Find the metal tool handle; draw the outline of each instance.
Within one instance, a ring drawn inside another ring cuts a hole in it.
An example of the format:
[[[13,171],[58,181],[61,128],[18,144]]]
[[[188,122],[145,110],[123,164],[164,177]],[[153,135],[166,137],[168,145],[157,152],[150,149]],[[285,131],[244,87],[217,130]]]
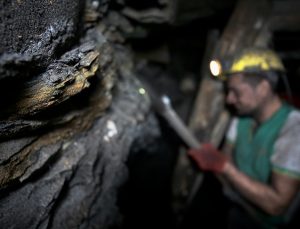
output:
[[[164,95],[164,96],[161,97],[162,102],[165,106],[165,110],[164,108],[161,113],[168,121],[172,128],[174,128],[176,132],[184,141],[190,148],[200,148],[201,144],[182,121],[181,119],[174,110],[171,105],[170,101],[168,97]]]

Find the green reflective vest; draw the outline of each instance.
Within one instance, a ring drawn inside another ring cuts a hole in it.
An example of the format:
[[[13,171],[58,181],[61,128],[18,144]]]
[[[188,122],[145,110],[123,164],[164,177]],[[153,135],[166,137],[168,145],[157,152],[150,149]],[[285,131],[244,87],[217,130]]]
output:
[[[293,108],[287,104],[285,102],[279,110],[275,113],[267,120],[259,126],[256,125],[253,119],[249,118],[240,118],[238,124],[237,138],[233,156],[235,163],[239,170],[255,180],[265,183],[270,183],[270,177],[272,169],[271,161],[271,157],[274,151],[274,144],[290,112]],[[260,217],[266,222],[271,225],[282,221],[282,217],[271,217],[259,210],[257,210]]]

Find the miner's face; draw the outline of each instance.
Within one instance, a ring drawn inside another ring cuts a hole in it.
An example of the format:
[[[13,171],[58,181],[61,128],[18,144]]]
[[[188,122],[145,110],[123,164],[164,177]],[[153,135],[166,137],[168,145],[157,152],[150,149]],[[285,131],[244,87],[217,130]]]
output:
[[[247,82],[243,80],[243,75],[241,74],[236,74],[234,75],[233,75],[228,78],[227,87],[228,92],[227,93],[226,101],[227,103],[235,108],[238,115],[253,115],[258,111],[260,103],[261,103],[262,99],[262,94],[261,94],[259,89],[259,85],[255,86],[251,85]]]

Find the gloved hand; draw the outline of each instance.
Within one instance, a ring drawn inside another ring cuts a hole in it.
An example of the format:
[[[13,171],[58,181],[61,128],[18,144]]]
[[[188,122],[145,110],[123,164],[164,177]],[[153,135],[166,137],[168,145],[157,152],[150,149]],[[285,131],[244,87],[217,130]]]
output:
[[[226,156],[219,151],[212,145],[208,143],[205,144],[204,143],[200,149],[192,149],[188,150],[188,154],[197,164],[200,169],[208,171],[217,172],[223,172],[226,161],[228,160]]]

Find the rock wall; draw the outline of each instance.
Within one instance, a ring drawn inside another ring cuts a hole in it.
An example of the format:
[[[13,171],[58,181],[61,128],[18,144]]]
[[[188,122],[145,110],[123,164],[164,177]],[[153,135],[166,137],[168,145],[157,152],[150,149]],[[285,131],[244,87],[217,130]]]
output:
[[[183,0],[153,0],[149,1],[131,0],[5,0],[0,3],[0,206],[0,226],[5,228],[153,228],[162,226],[168,228],[173,224],[171,204],[170,183],[177,147],[181,142],[162,120],[158,120],[152,111],[148,95],[144,91],[136,74],[143,75],[182,104],[185,115],[188,108],[187,97],[192,98],[192,92],[195,88],[194,74],[187,74],[185,66],[190,66],[190,70],[198,70],[198,58],[201,58],[198,38],[193,38],[188,33],[196,34],[193,23],[187,30],[183,25],[200,17],[206,17],[218,12],[222,5],[231,5],[233,1],[203,1],[191,0],[188,4]],[[209,25],[205,25],[204,33],[201,37],[202,44]],[[141,49],[133,55],[133,43]],[[185,93],[177,81],[187,84]],[[197,58],[191,61],[190,54],[191,49]],[[170,145],[166,139],[176,139]],[[161,132],[161,123],[165,129]],[[167,69],[173,69],[170,73]]]
[[[0,32],[3,38],[0,42],[0,82],[1,86],[0,141],[0,228],[112,228],[121,227],[123,219],[117,203],[118,190],[128,177],[127,158],[133,147],[147,147],[155,142],[161,135],[157,121],[150,109],[150,102],[147,94],[140,93],[141,85],[134,75],[132,57],[126,46],[112,40],[110,20],[105,19],[109,1],[51,0],[33,1],[11,0],[0,2]]]

